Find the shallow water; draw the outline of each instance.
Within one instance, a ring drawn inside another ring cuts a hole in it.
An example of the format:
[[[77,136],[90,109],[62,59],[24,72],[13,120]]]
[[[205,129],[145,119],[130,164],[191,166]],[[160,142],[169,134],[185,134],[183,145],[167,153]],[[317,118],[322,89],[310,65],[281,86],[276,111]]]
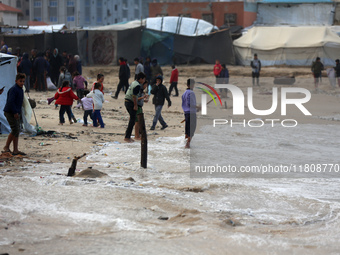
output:
[[[302,176],[307,178],[271,178],[253,177],[242,174],[241,178],[190,178],[190,163],[195,164],[199,158],[209,159],[209,163],[218,161],[237,165],[266,164],[338,163],[338,140],[333,138],[340,136],[340,126],[300,125],[294,131],[274,128],[257,129],[256,133],[248,128],[222,129],[217,134],[201,129],[193,139],[190,159],[190,150],[184,149],[184,137],[163,137],[148,142],[148,169],[140,169],[140,143],[122,144],[116,142],[106,143],[95,147],[92,154],[78,162],[78,168],[82,170],[90,166],[109,175],[99,178],[85,178],[65,177],[70,164],[38,164],[30,163],[24,168],[8,172],[5,166],[0,169],[0,251],[12,254],[20,253],[19,249],[24,249],[25,254],[226,254],[337,254],[340,248],[339,242],[340,184],[339,173],[334,173],[328,178],[319,178],[317,174]],[[159,216],[168,217],[168,220],[158,220]],[[224,149],[218,149],[222,143]],[[127,180],[131,176],[135,181]]]

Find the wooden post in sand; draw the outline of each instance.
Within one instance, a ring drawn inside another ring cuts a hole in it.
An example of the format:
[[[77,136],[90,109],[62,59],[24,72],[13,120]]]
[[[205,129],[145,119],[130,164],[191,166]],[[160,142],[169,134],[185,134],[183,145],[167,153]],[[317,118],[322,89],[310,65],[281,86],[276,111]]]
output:
[[[143,113],[139,113],[138,116],[138,121],[141,134],[141,167],[146,168],[147,168],[147,135],[145,126],[144,115]]]
[[[67,176],[74,176],[75,174],[76,167],[77,163],[78,160],[86,155],[86,153],[82,154],[84,155],[79,156],[75,156],[73,160],[72,161],[71,167],[69,169]]]

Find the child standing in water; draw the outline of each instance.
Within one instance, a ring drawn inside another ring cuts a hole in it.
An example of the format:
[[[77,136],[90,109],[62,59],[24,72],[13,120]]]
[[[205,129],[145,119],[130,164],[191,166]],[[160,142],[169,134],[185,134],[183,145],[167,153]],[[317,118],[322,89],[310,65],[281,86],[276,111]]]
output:
[[[102,105],[104,102],[104,98],[103,94],[100,90],[102,84],[98,83],[95,83],[94,86],[94,90],[93,90],[85,97],[89,98],[93,98],[94,107],[93,120],[93,125],[94,127],[98,127],[98,125],[97,120],[99,123],[101,128],[104,128],[105,125],[102,119],[101,114]]]
[[[79,98],[74,94],[70,85],[69,81],[64,81],[62,84],[61,88],[59,88],[54,97],[56,100],[56,104],[61,105],[60,107],[59,114],[59,125],[63,125],[65,122],[64,116],[65,112],[67,113],[70,124],[73,124],[72,119],[72,114],[71,107],[73,103],[73,100],[79,100]]]

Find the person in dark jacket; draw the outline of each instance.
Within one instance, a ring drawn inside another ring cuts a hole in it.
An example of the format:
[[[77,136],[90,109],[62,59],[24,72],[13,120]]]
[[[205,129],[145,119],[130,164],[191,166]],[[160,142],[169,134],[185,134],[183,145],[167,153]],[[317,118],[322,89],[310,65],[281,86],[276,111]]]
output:
[[[50,57],[50,77],[52,82],[56,85],[58,84],[58,79],[60,74],[59,69],[60,71],[61,66],[63,66],[63,60],[61,56],[59,55],[58,50],[56,47],[53,51],[53,53]]]
[[[34,70],[36,75],[36,90],[39,91],[47,91],[46,78],[45,76],[49,68],[49,64],[45,58],[44,57],[42,53],[40,53],[34,62],[33,67]]]
[[[146,80],[149,82],[150,82],[151,76],[151,66],[150,68],[151,62],[151,58],[149,57],[147,57],[145,62],[144,65],[144,72],[146,76]]]
[[[256,78],[256,82],[257,86],[261,86],[259,84],[259,80],[261,68],[261,62],[258,58],[257,54],[254,54],[254,58],[251,62],[252,72],[252,82],[254,87],[255,85],[255,80]]]
[[[128,80],[129,78],[129,74],[127,65],[125,61],[124,62],[124,58],[120,57],[119,60],[120,67],[119,72],[119,83],[117,87],[117,89],[114,96],[110,96],[113,97],[111,98],[118,99],[118,97],[120,90],[124,87],[126,88],[125,92],[125,94],[129,86]]]
[[[3,149],[3,152],[9,152],[13,155],[18,155],[25,156],[26,154],[20,151],[19,151],[18,147],[20,130],[20,117],[24,96],[23,88],[25,81],[25,74],[19,73],[16,75],[15,84],[8,91],[6,104],[4,108],[4,114],[11,128],[11,132],[8,136],[6,143]],[[13,141],[13,152],[10,151],[10,146]]]
[[[229,82],[229,73],[228,69],[225,64],[223,64],[221,65],[222,69],[223,70],[221,70],[219,78],[217,79],[220,85],[221,84],[228,84]],[[219,90],[222,94],[224,90],[225,94],[226,92],[225,96],[227,97],[227,95],[228,89],[226,88],[223,89],[219,89]]]
[[[151,83],[149,83],[153,86],[156,82],[156,77],[161,76],[163,76],[163,72],[159,64],[158,63],[157,59],[153,59],[150,66],[151,72]]]
[[[28,93],[30,90],[30,76],[32,69],[32,64],[30,60],[29,59],[29,54],[25,52],[23,55],[22,61],[20,63],[19,67],[19,71],[20,73],[24,73],[26,75],[25,82],[25,88]]]
[[[35,61],[37,57],[37,51],[36,49],[32,49],[31,51],[31,55],[30,60],[32,64],[32,70],[30,78],[30,83],[32,86],[33,87],[36,81],[36,76],[35,69],[33,67]]]
[[[322,75],[322,73],[323,69],[324,71],[324,66],[320,59],[320,57],[317,57],[315,62],[312,63],[311,71],[312,71],[314,77],[315,87],[317,90],[319,85],[320,84]]]
[[[82,63],[80,59],[80,56],[79,55],[75,55],[74,58],[76,62],[77,70],[77,71],[81,76],[82,74]]]
[[[155,106],[155,114],[152,125],[150,129],[151,130],[155,130],[156,125],[158,120],[162,126],[161,130],[163,130],[168,127],[161,114],[162,109],[165,101],[165,98],[168,102],[168,107],[172,106],[171,105],[171,101],[166,87],[162,84],[163,80],[162,76],[157,76],[156,79],[156,83],[153,87],[150,93],[154,95],[153,99],[153,103]]]
[[[69,60],[68,65],[68,71],[72,74],[77,71],[77,64],[75,59],[73,55],[70,54],[68,57]]]

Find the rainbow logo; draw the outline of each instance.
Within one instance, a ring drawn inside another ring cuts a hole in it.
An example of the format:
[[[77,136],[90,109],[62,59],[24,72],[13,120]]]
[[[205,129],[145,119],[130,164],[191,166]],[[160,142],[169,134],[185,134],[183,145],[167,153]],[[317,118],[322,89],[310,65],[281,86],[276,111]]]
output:
[[[198,83],[205,86],[210,89],[210,90],[214,92],[214,93],[217,97],[218,98],[221,105],[222,107],[223,105],[221,99],[219,95],[215,89],[211,86],[207,84],[200,82],[196,82]],[[196,88],[200,89],[205,92],[211,97],[217,107],[217,103],[214,96],[213,96],[211,92],[206,89],[199,87]]]

